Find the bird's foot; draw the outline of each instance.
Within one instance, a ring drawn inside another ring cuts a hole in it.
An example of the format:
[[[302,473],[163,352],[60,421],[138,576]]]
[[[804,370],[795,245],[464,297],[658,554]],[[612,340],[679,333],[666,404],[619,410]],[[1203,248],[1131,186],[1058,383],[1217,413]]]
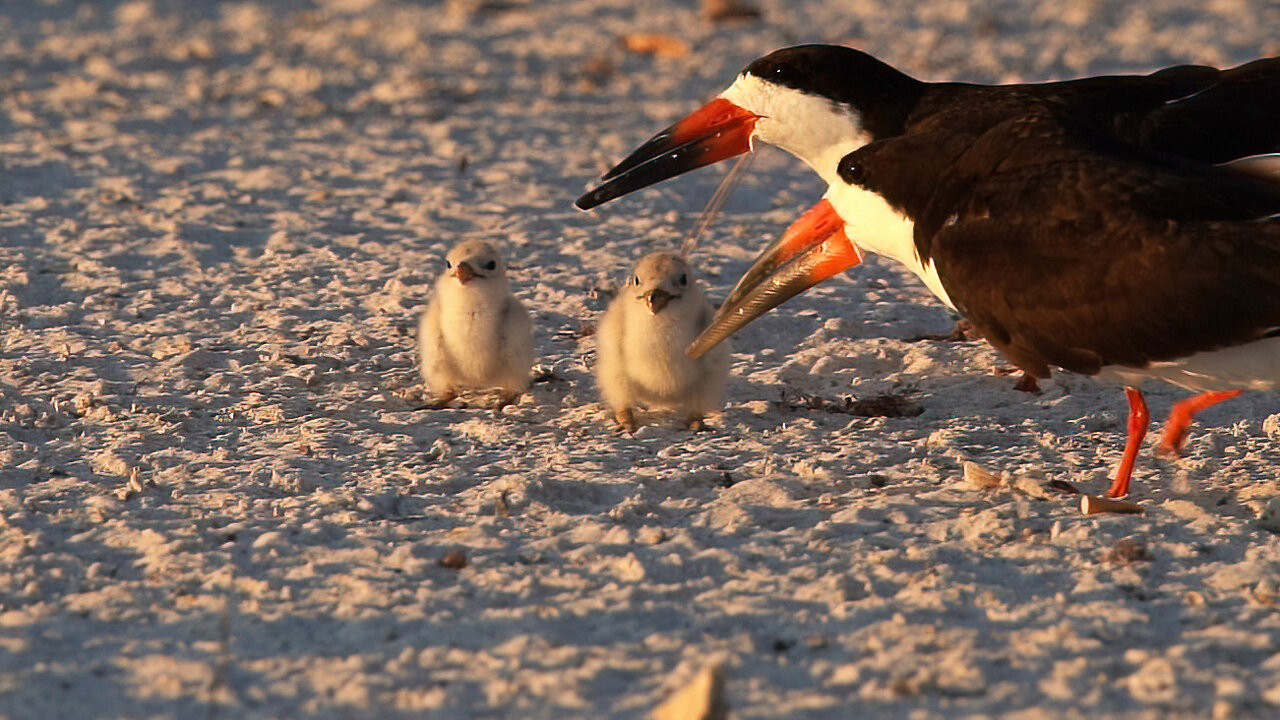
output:
[[[634,433],[638,426],[634,416],[634,411],[630,408],[624,408],[616,411],[615,418],[620,428],[625,432],[630,433]]]
[[[495,415],[499,415],[505,407],[514,403],[518,400],[520,393],[503,391],[499,394],[497,398],[490,408]]]
[[[1035,377],[1028,373],[1024,372],[1015,384],[1014,389],[1018,391],[1034,394],[1041,394],[1041,389]]]
[[[1105,493],[1104,497],[1112,499],[1116,499],[1123,498],[1129,495],[1130,478],[1113,478],[1111,485]]]
[[[1160,440],[1156,447],[1156,452],[1165,457],[1174,458],[1180,457],[1192,422],[1196,414],[1205,409],[1241,394],[1240,390],[1207,392],[1176,402],[1171,410]]]
[[[448,407],[457,396],[457,393],[450,391],[434,397],[427,395],[423,409],[429,409],[436,410]]]
[[[701,414],[691,414],[684,420],[684,427],[695,432],[706,430],[707,427]]]
[[[941,338],[945,341],[960,342],[980,341],[984,339],[972,322],[962,318],[958,320],[951,333]]]
[[[1185,438],[1185,434],[1181,437],[1177,438],[1162,437],[1153,449],[1155,454],[1168,460],[1175,460],[1183,456],[1182,447]]]
[[[1154,451],[1158,456],[1171,460],[1179,458],[1183,455],[1183,448],[1190,429],[1191,415],[1185,413],[1181,415],[1177,412],[1177,403],[1175,409],[1167,420],[1159,441],[1155,444]]]

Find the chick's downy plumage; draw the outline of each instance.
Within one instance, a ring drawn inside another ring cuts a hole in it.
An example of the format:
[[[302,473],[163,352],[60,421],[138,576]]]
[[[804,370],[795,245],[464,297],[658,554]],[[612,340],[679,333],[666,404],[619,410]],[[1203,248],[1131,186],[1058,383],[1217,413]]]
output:
[[[464,390],[498,389],[500,393],[496,409],[513,402],[528,385],[533,358],[532,324],[528,312],[512,294],[506,275],[506,264],[499,250],[485,241],[469,240],[458,244],[447,253],[444,272],[438,280],[429,305],[420,317],[418,343],[421,373],[433,398],[432,406],[443,407]]]
[[[603,398],[613,411],[620,425],[626,430],[635,430],[634,407],[641,404],[681,412],[688,427],[701,428],[703,416],[721,409],[729,365],[729,348],[721,345],[700,359],[692,359],[684,350],[710,322],[715,310],[704,296],[685,259],[669,252],[654,252],[639,261],[604,314],[598,329],[597,377]]]

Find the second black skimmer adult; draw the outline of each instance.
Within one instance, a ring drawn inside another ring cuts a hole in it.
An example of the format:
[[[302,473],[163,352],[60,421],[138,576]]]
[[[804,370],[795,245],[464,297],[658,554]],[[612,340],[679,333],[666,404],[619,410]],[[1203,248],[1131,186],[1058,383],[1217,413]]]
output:
[[[773,306],[860,261],[862,248],[881,252],[909,266],[941,300],[963,312],[1013,362],[1034,377],[1047,377],[1051,365],[1086,374],[1111,374],[1125,381],[1131,410],[1128,442],[1109,495],[1127,495],[1132,466],[1147,425],[1146,405],[1135,383],[1144,376],[1164,379],[1204,393],[1174,406],[1163,443],[1175,451],[1194,412],[1246,389],[1273,389],[1280,383],[1280,165],[1275,155],[1280,145],[1280,59],[1264,59],[1229,70],[1184,65],[1143,76],[1107,76],[1052,83],[996,86],[919,82],[855,49],[820,45],[783,49],[752,63],[721,96],[645,144],[606,175],[603,184],[577,201],[584,208],[749,149],[754,138],[775,143],[808,162],[829,183],[828,197],[765,251],[722,308],[718,321],[692,350],[699,353]]]

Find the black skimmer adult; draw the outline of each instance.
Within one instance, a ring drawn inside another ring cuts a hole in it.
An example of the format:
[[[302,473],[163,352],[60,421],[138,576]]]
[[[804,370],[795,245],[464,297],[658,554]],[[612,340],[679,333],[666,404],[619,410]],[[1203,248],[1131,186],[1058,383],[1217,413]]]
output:
[[[1280,166],[1274,154],[1280,146],[1280,59],[1263,59],[1229,70],[1183,65],[1144,76],[1106,76],[1050,83],[997,86],[920,82],[857,50],[814,44],[780,50],[752,63],[722,95],[646,143],[603,177],[606,182],[577,201],[585,209],[656,182],[747,150],[755,139],[772,142],[802,158],[829,183],[829,195],[768,249],[733,291],[714,324],[692,349],[696,354],[786,299],[860,261],[862,248],[881,252],[909,266],[939,298],[968,316],[1009,359],[1033,377],[1047,377],[1051,365],[1086,374],[1108,373],[1126,381],[1130,408],[1129,437],[1109,495],[1123,496],[1149,419],[1137,380],[1154,376],[1203,392],[1175,406],[1166,427],[1163,447],[1176,451],[1195,412],[1248,388],[1272,389],[1280,382]]]

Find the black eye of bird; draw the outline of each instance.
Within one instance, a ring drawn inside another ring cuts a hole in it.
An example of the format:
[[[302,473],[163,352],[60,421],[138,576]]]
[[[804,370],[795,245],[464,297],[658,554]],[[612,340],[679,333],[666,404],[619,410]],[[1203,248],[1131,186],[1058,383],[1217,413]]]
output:
[[[451,269],[453,265],[452,264],[449,260],[445,260],[446,269]]]
[[[864,183],[866,179],[866,172],[864,167],[858,162],[856,158],[847,157],[840,162],[838,169],[838,173],[842,180],[851,185],[860,185]]]
[[[492,271],[496,269],[496,261],[490,260],[483,265],[484,269]]]
[[[640,280],[637,274],[632,279],[633,284],[637,286],[640,284]]]
[[[686,275],[688,274],[682,273],[677,280],[678,285],[683,286],[687,285],[688,280]]]
[[[772,68],[772,77],[774,82],[785,85],[794,85],[797,73],[795,72],[793,67],[789,64],[783,63]]]

